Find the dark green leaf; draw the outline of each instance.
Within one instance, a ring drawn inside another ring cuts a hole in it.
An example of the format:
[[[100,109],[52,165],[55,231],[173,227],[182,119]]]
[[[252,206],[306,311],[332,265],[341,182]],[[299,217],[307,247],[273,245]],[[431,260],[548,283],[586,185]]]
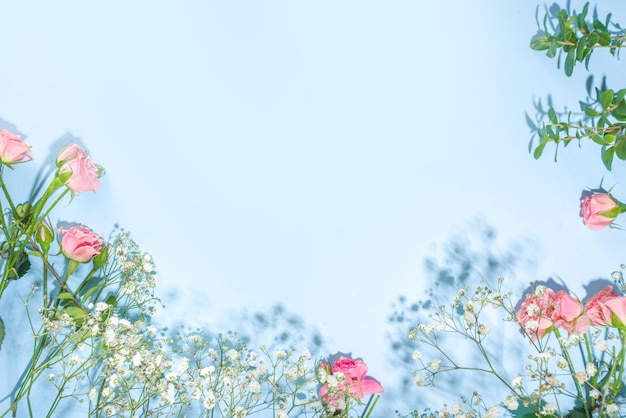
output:
[[[588,37],[587,42],[587,46],[591,47],[595,46],[598,42],[600,37],[597,32],[592,32]]]
[[[603,46],[607,46],[610,45],[611,41],[612,41],[610,33],[605,31],[601,31],[603,32],[598,32],[599,34],[599,38],[598,43]]]
[[[565,73],[568,77],[572,75],[574,66],[575,64],[575,50],[571,49],[567,54],[565,61],[564,69]]]
[[[31,264],[27,253],[25,251],[19,255],[13,266],[9,269],[8,276],[9,280],[14,280],[18,279],[22,277],[27,273],[30,268]]]
[[[578,41],[578,42],[576,50],[576,58],[578,61],[582,61],[584,57],[584,55],[586,44],[588,37],[584,34]]]
[[[615,151],[613,147],[608,147],[610,148],[605,149],[603,153],[602,154],[602,160],[606,168],[607,168],[610,172],[612,164]]]
[[[601,22],[597,19],[594,19],[593,24],[594,29],[599,32],[606,32],[607,30],[607,26],[606,26]]]
[[[62,300],[65,299],[73,299],[73,295],[69,292],[60,292],[57,298]]]

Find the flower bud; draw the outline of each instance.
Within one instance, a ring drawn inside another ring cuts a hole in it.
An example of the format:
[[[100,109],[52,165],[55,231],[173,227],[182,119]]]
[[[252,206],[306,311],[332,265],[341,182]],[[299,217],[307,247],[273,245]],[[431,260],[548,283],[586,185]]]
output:
[[[40,245],[49,247],[50,244],[54,241],[55,237],[54,231],[50,225],[46,221],[42,221],[35,233],[35,239]]]

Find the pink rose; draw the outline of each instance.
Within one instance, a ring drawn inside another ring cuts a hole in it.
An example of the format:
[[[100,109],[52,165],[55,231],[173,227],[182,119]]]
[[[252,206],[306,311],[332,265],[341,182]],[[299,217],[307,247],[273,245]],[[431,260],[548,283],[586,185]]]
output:
[[[0,132],[0,162],[10,165],[10,164],[18,162],[28,158],[28,160],[32,160],[32,155],[29,151],[31,146],[26,144],[19,136],[3,129]]]
[[[622,328],[626,328],[626,297],[622,296],[618,296],[607,300],[604,304],[608,309],[610,313],[610,322],[612,326]]]
[[[610,309],[605,304],[605,302],[619,296],[614,290],[612,286],[608,285],[605,288],[590,298],[585,305],[586,314],[593,325],[600,326],[606,326],[611,324],[611,314]]]
[[[554,301],[556,294],[553,290],[544,286],[537,286],[534,292],[527,295],[516,315],[517,320],[526,333],[533,341],[544,336],[552,329],[553,325],[552,315],[554,310]]]
[[[569,333],[581,334],[587,332],[589,325],[589,319],[584,313],[584,306],[580,301],[573,297],[563,290],[560,290],[555,294],[553,302],[554,306],[551,317],[556,327],[564,329]]]
[[[374,379],[366,375],[368,370],[367,366],[363,360],[356,360],[342,356],[332,365],[331,374],[342,373],[345,377],[345,381],[338,385],[338,392],[333,394],[328,394],[329,389],[327,385],[322,386],[319,391],[319,396],[322,401],[337,406],[337,401],[341,395],[350,395],[355,398],[359,399],[366,395],[385,392],[382,385]]]
[[[100,253],[103,247],[104,243],[102,239],[88,228],[83,226],[74,226],[67,230],[59,227],[59,232],[62,236],[61,241],[61,249],[64,255],[70,259],[82,263],[89,262],[92,258]]]
[[[604,289],[589,299],[585,307],[589,318],[594,325],[601,326],[613,326],[622,328],[626,327],[626,297],[618,295],[609,284]]]
[[[584,223],[590,230],[599,230],[610,226],[614,221],[617,216],[618,212],[614,210],[614,214],[607,214],[607,212],[617,209],[619,207],[619,203],[608,193],[599,193],[594,192],[590,193],[584,193],[581,202],[581,214]]]
[[[63,149],[57,156],[57,166],[59,167],[58,174],[70,172],[70,176],[65,182],[66,186],[76,193],[83,193],[90,190],[96,192],[100,186],[99,178],[101,174],[101,170],[93,162],[83,148],[76,144],[71,144]]]

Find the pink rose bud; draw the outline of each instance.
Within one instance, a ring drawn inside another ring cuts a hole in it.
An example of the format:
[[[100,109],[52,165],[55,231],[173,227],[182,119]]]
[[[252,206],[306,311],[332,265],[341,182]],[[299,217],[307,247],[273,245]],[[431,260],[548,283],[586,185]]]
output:
[[[608,193],[588,192],[584,192],[581,201],[581,214],[584,223],[590,230],[600,230],[609,226],[613,223],[618,214],[623,211],[619,202]]]
[[[0,130],[0,162],[10,166],[13,163],[19,162],[25,159],[32,160],[32,155],[29,151],[31,146],[26,144],[19,136],[3,129],[4,130]]]
[[[35,238],[38,243],[43,245],[47,245],[51,244],[54,240],[55,236],[54,232],[52,228],[46,221],[42,221],[36,233],[35,234]]]
[[[80,263],[88,263],[92,258],[100,253],[103,247],[104,243],[102,239],[88,228],[83,226],[74,226],[67,230],[59,227],[59,232],[62,236],[61,241],[61,249],[64,255],[70,259]]]
[[[71,144],[63,149],[57,156],[56,162],[58,167],[58,174],[63,176],[64,184],[75,193],[83,193],[89,191],[96,192],[100,186],[100,182],[99,178],[102,174],[103,170],[95,165],[83,148],[76,144]]]

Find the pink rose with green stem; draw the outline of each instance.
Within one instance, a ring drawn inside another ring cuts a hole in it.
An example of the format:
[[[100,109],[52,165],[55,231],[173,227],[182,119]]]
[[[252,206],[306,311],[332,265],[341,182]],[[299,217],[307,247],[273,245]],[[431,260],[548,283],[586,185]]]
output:
[[[103,169],[95,165],[83,148],[76,144],[72,144],[67,146],[58,154],[56,159],[59,175],[63,176],[65,185],[75,193],[83,193],[89,191],[97,192],[101,184],[99,178],[103,173]]]
[[[600,230],[612,225],[618,215],[626,211],[626,207],[623,205],[609,193],[592,191],[584,191],[581,197],[581,216],[585,225],[592,230]]]
[[[66,230],[62,227],[58,230],[61,235],[61,249],[64,255],[71,260],[81,263],[87,263],[100,253],[104,245],[104,241],[95,233],[85,226],[73,226]]]
[[[354,398],[359,399],[366,395],[383,393],[384,389],[378,381],[367,375],[368,368],[366,364],[363,360],[349,358],[341,355],[333,364],[330,370],[332,376],[340,372],[346,379],[338,384],[336,392],[330,394],[328,385],[321,386],[319,390],[319,398],[325,403],[337,407],[338,403],[337,401],[342,397],[350,396]],[[327,364],[322,364],[322,367],[328,368]]]
[[[2,129],[0,132],[0,162],[9,166],[14,163],[20,162],[25,159],[32,160],[32,155],[29,150],[30,150],[31,146],[23,142],[19,135],[14,134],[6,130]]]

